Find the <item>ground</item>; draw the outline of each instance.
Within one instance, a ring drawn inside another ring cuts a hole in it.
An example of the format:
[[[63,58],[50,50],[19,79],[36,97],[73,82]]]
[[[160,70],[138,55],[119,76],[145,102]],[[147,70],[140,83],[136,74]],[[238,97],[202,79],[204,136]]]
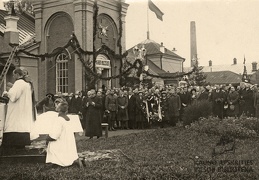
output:
[[[259,146],[259,138],[241,139],[237,139],[235,152],[227,152],[223,154],[212,156],[212,152],[218,142],[220,137],[212,135],[203,134],[181,127],[154,129],[144,130],[121,130],[113,132],[109,132],[109,138],[91,139],[84,137],[77,137],[77,144],[78,152],[104,150],[119,150],[123,153],[123,157],[119,160],[100,160],[85,163],[85,167],[81,168],[75,166],[64,168],[56,168],[50,167],[44,164],[24,164],[20,163],[12,164],[0,164],[0,179],[65,179],[159,179],[188,179],[186,180],[197,179],[232,179],[236,180],[241,179],[249,180],[259,179],[259,158],[258,154]],[[240,166],[235,164],[241,161],[247,163]],[[236,160],[226,162],[226,160]]]

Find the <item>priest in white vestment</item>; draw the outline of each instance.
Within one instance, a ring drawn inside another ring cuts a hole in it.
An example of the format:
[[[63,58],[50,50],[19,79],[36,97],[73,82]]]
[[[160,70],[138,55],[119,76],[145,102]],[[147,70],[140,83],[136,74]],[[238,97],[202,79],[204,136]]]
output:
[[[25,145],[30,145],[30,132],[34,122],[33,100],[32,96],[33,92],[33,89],[30,83],[25,81],[24,77],[24,73],[21,69],[17,68],[13,71],[13,75],[16,80],[13,85],[8,92],[6,90],[2,95],[9,98],[7,111],[6,118],[4,125],[2,147],[7,149],[11,148],[12,149],[20,149],[25,147]]]

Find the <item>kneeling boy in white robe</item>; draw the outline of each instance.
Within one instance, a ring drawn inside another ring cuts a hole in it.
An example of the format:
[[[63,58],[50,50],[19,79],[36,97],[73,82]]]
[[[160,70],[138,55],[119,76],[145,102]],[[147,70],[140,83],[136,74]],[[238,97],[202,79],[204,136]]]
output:
[[[75,161],[79,158],[78,157],[75,138],[73,129],[70,125],[69,120],[70,120],[67,114],[68,105],[67,102],[63,102],[59,103],[56,110],[59,112],[57,119],[53,120],[52,129],[47,140],[49,141],[47,149],[46,163],[50,163],[55,164],[62,166],[68,166],[72,165],[74,161]]]

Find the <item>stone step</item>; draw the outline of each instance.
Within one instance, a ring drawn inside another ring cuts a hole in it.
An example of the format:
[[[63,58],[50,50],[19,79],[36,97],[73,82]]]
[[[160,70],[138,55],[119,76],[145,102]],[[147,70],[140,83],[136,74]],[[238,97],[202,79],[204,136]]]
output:
[[[4,156],[0,156],[0,163],[4,163],[2,164],[9,163],[45,163],[46,157],[46,155],[2,155]]]

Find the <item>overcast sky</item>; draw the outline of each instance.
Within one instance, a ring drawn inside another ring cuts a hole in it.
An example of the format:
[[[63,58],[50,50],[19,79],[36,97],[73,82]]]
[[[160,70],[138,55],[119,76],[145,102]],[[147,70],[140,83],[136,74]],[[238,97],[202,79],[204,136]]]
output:
[[[259,0],[152,0],[156,5],[164,14],[163,21],[158,20],[152,11],[147,11],[147,1],[149,0],[125,0],[129,5],[126,20],[126,48],[128,49],[138,43],[147,39],[147,12],[149,13],[149,19],[150,39],[159,43],[163,42],[166,48],[171,49],[176,48],[176,53],[186,59],[184,66],[190,66],[190,22],[195,20],[196,24],[197,48],[199,61],[200,65],[208,65],[208,61],[212,60],[214,65],[219,64],[232,64],[233,58],[237,58],[238,63],[243,63],[244,55],[248,64],[254,61],[259,61]],[[0,0],[0,8],[2,4]]]
[[[151,35],[150,39],[154,40],[159,43],[163,42],[168,49],[172,49],[175,47],[177,50],[176,54],[180,55],[186,59],[184,66],[190,66],[190,22],[195,20],[196,24],[197,50],[200,65],[208,65],[208,61],[212,60],[214,65],[219,64],[232,64],[234,56],[236,57],[239,63],[243,63],[244,55],[247,63],[251,63],[253,61],[259,61],[259,18],[258,14],[259,6],[259,0],[173,0],[152,0],[163,13],[164,11],[163,21],[158,20],[152,11],[149,11],[149,26]],[[125,0],[129,5],[126,21],[126,45],[128,49],[137,43],[146,39],[147,23],[147,0]]]

